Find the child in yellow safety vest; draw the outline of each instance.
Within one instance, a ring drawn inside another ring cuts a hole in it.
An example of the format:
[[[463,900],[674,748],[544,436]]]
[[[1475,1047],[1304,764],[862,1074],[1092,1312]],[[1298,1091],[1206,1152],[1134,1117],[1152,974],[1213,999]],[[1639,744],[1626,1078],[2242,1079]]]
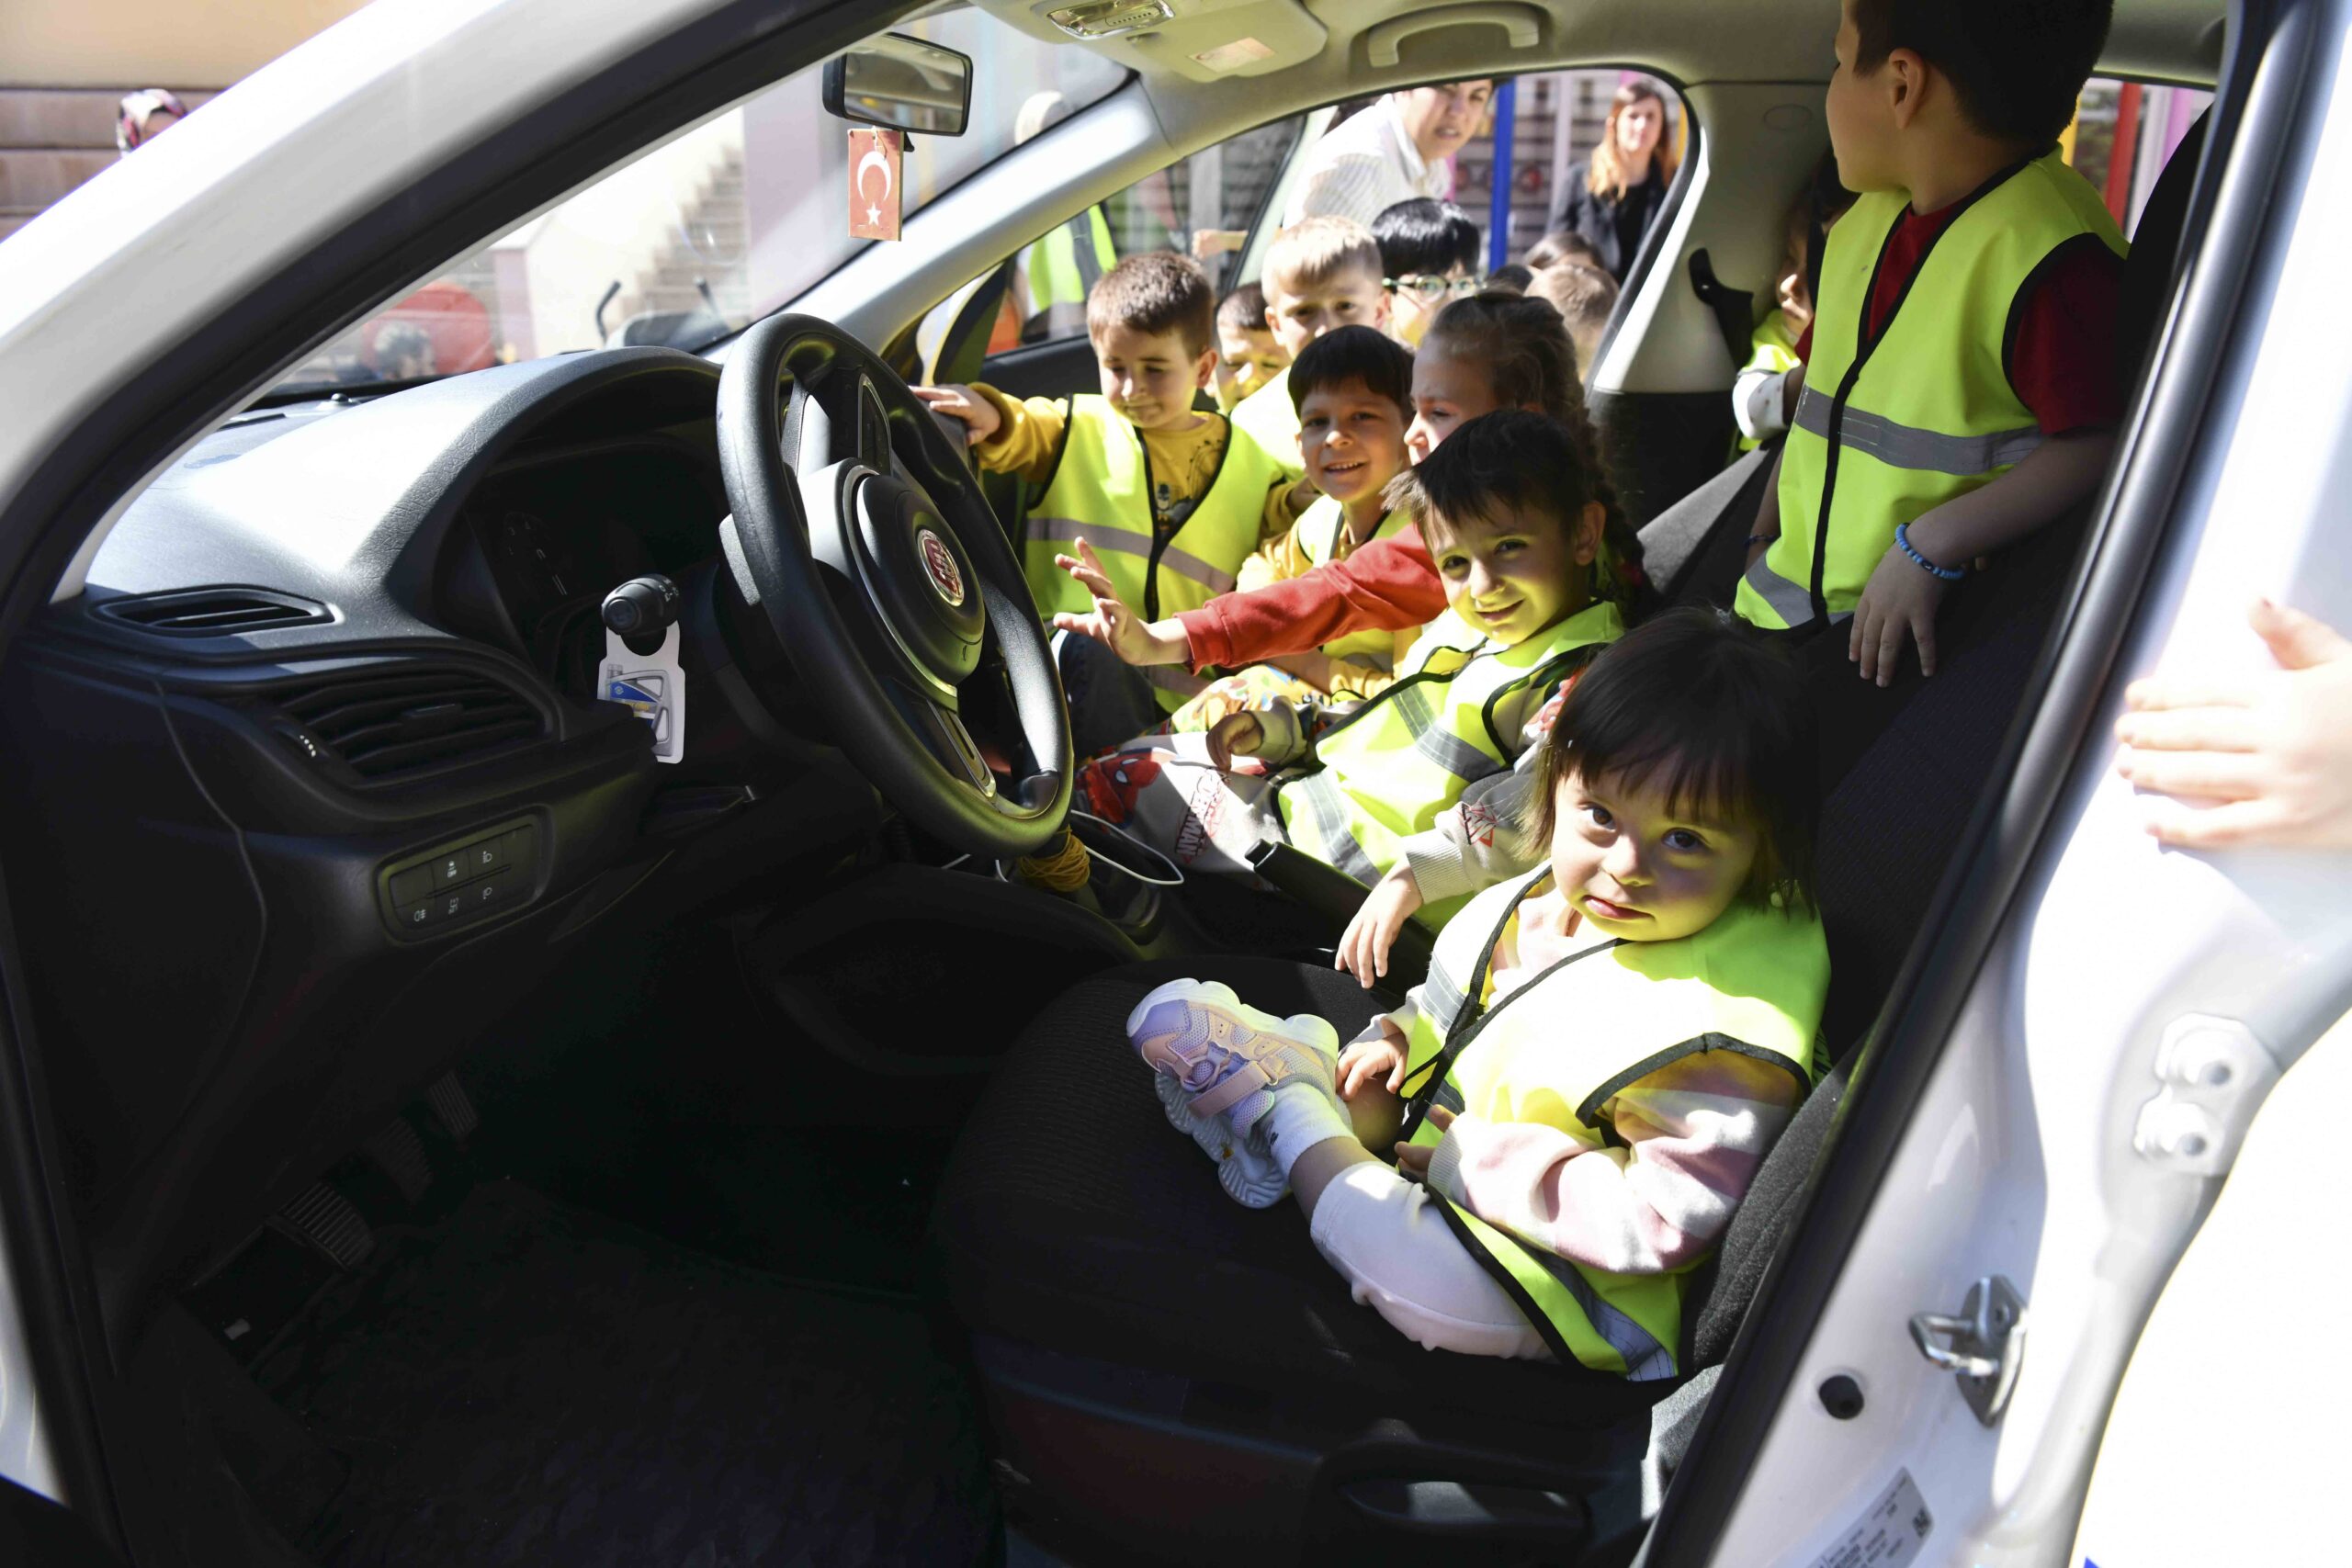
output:
[[[2056,143],[2106,38],[2112,0],[1844,0],[1825,114],[1840,180],[1860,195],[1826,238],[1815,318],[1795,351],[1805,362],[1803,390],[1755,527],[1735,607],[1758,626],[1815,631],[1851,615],[1827,640],[1879,686],[1891,684],[1908,644],[1931,676],[1939,608],[1972,563],[2054,521],[2095,491],[2113,448],[2120,401],[2113,331],[2125,241],[2091,184],[2067,165]]]
[[[1280,464],[1219,414],[1196,411],[1193,398],[1210,384],[1216,361],[1214,293],[1197,264],[1170,253],[1148,253],[1117,262],[1088,295],[1087,317],[1102,391],[1066,399],[1015,399],[985,385],[917,389],[935,412],[962,422],[981,468],[1018,474],[1038,494],[1028,509],[1023,566],[1042,614],[1086,608],[1089,598],[1055,566],[1055,557],[1083,536],[1091,542],[1120,592],[1163,614],[1203,604],[1234,587],[1238,569],[1268,532],[1286,528],[1304,504]],[[1082,755],[1137,735],[1205,684],[1182,671],[1137,671],[1072,639],[1057,639],[1057,656],[1071,709],[1074,743]]]
[[[1232,714],[1205,733],[1151,738],[1080,770],[1081,804],[1190,869],[1254,878],[1247,856],[1261,843],[1278,839],[1370,886],[1391,863],[1404,836],[1423,831],[1474,783],[1509,771],[1541,735],[1560,688],[1623,628],[1621,575],[1605,564],[1602,537],[1613,508],[1592,456],[1590,437],[1540,414],[1506,410],[1466,423],[1424,461],[1391,481],[1386,501],[1427,533],[1449,588],[1450,610],[1424,629],[1393,682],[1369,701],[1343,709],[1312,702]],[[1076,575],[1100,593],[1102,576],[1088,563]]]
[[[1216,320],[1219,359],[1215,374],[1215,396],[1220,412],[1230,415],[1238,404],[1287,369],[1291,356],[1279,344],[1266,320],[1266,299],[1261,284],[1250,282],[1227,294],[1219,304]]]
[[[1407,520],[1387,507],[1385,488],[1409,463],[1405,432],[1411,418],[1412,355],[1399,344],[1367,325],[1340,328],[1310,343],[1287,372],[1287,386],[1298,408],[1306,480],[1318,495],[1290,528],[1268,540],[1238,573],[1240,591],[1298,576],[1328,560],[1342,559],[1371,539],[1395,535]],[[1392,682],[1399,656],[1412,645],[1414,633],[1373,632],[1340,637],[1309,653],[1283,656],[1218,679],[1170,717],[1169,732],[1206,730],[1229,714],[1278,704],[1369,698]]]
[[[1541,831],[1551,850],[1538,872],[1487,890],[1443,929],[1425,983],[1340,1045],[1358,1019],[1272,1018],[1216,981],[1175,980],[1145,996],[1126,1022],[1170,1120],[1217,1162],[1220,1181],[1238,1201],[1261,1208],[1295,1192],[1319,1252],[1394,1326],[1425,1346],[1472,1354],[1553,1359],[1638,1382],[1678,1376],[1682,1283],[1721,1238],[1763,1158],[1812,1082],[1829,961],[1809,890],[1815,814],[1813,718],[1802,678],[1783,649],[1720,611],[1681,610],[1655,618],[1599,656],[1570,695],[1541,754]]]
[[[1261,279],[1268,324],[1278,345],[1294,362],[1308,344],[1327,333],[1347,325],[1388,326],[1389,310],[1380,249],[1370,231],[1353,220],[1334,215],[1310,217],[1277,233],[1268,249]],[[1251,434],[1295,479],[1303,473],[1298,415],[1283,373],[1278,373],[1233,408],[1235,427]]]

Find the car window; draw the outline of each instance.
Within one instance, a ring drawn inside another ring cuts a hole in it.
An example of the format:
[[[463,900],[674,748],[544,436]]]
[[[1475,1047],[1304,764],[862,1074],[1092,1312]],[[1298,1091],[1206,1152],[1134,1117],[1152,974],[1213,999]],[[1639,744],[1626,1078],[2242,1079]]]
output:
[[[1186,157],[1089,208],[1014,252],[1010,286],[989,344],[990,353],[1084,336],[1084,294],[1093,279],[1122,257],[1157,250],[1178,250],[1200,258],[1220,295],[1237,285],[1242,244],[1261,218],[1307,118],[1301,115],[1254,129]],[[934,364],[946,330],[978,286],[1004,265],[1001,262],[932,310],[919,329],[917,340],[927,369]]]
[[[613,171],[527,223],[492,239],[346,331],[288,373],[281,386],[364,384],[447,374],[610,344],[648,343],[698,348],[795,298],[870,243],[847,234],[847,126],[821,108],[821,62]],[[1031,121],[1090,107],[1115,89],[1127,73],[1091,52],[1035,39],[979,11],[960,7],[902,24],[896,29],[960,51],[975,62],[969,129],[963,137],[915,136],[903,159],[903,214],[910,215],[1015,146]],[[1145,203],[1121,220],[1126,243],[1148,245],[1157,211]]]

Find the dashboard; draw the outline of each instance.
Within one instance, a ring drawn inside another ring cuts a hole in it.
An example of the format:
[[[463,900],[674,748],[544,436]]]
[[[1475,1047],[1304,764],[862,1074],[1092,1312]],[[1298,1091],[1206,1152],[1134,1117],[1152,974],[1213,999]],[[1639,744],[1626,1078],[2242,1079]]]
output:
[[[128,507],[94,557],[82,594],[51,605],[11,652],[12,702],[1,716],[12,903],[30,915],[31,994],[71,1185],[113,1308],[198,1271],[391,1115],[530,991],[591,926],[689,907],[784,867],[834,862],[880,824],[873,791],[820,737],[797,731],[790,666],[747,634],[719,540],[727,505],[714,434],[718,368],[675,350],[631,347],[503,367],[360,401],[326,400],[236,415],[191,448]],[[594,696],[605,593],[646,572],[675,579],[697,729],[680,765],[656,765],[646,724]]]

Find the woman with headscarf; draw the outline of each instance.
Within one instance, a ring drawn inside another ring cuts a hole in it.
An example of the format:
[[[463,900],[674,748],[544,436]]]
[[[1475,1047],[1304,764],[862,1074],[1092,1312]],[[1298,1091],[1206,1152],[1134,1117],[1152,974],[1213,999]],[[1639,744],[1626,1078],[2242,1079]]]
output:
[[[1664,90],[1647,79],[1636,78],[1620,86],[1611,104],[1600,144],[1594,149],[1586,180],[1573,185],[1551,227],[1578,234],[1599,253],[1602,269],[1623,284],[1647,231],[1662,209],[1678,164],[1666,134],[1668,120]]]

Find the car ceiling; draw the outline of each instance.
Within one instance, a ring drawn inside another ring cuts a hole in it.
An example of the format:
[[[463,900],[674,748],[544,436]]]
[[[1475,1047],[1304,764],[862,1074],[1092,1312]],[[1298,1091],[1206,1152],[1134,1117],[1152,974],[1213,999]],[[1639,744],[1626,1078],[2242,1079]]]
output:
[[[1180,146],[1200,145],[1295,107],[1336,101],[1411,83],[1582,63],[1637,64],[1684,83],[1826,81],[1837,11],[1832,0],[1591,0],[1539,6],[1512,0],[1435,6],[1401,0],[1166,0],[1175,17],[1154,30],[1086,45],[1142,76],[1170,141]],[[2218,73],[2225,0],[2121,0],[2101,70],[2118,74],[2210,85]],[[1046,16],[1072,0],[977,0],[991,15],[1043,39],[1065,40]],[[1396,64],[1373,65],[1373,44],[1400,22],[1417,29],[1395,42]],[[1252,59],[1222,72],[1198,59],[1221,51]]]

